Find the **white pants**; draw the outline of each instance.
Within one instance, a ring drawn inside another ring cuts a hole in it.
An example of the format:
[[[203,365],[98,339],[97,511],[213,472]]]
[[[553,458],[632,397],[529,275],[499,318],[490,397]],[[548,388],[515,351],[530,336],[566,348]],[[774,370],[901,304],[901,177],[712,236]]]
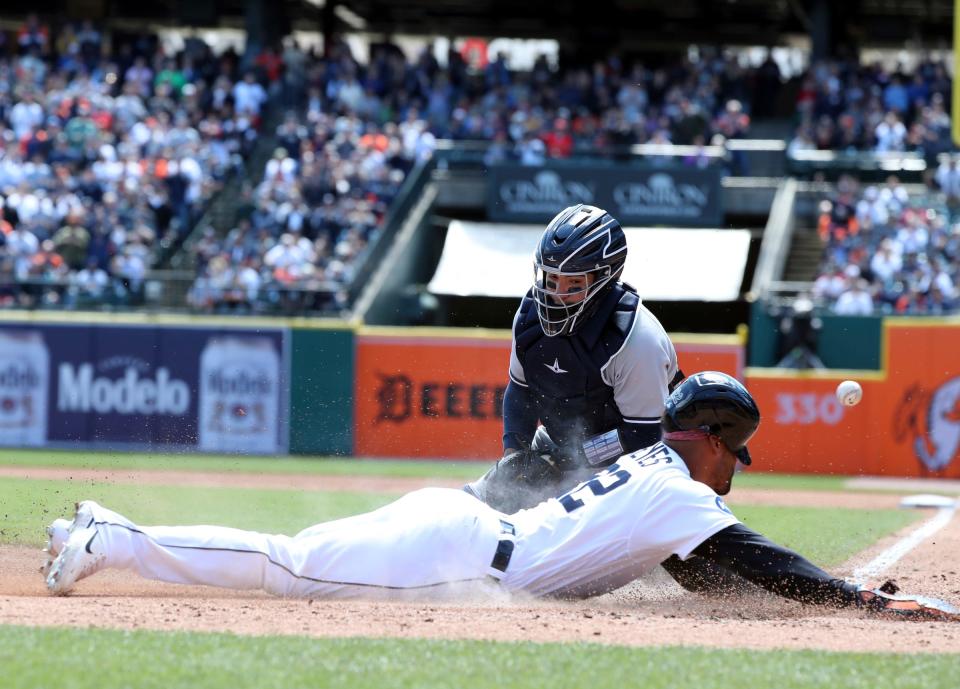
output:
[[[199,584],[238,589],[261,589],[279,596],[338,598],[434,596],[488,589],[503,574],[491,566],[502,537],[501,514],[460,490],[427,488],[409,494],[373,512],[313,526],[292,537],[257,533],[218,526],[142,527],[105,508],[96,508],[93,514],[99,532],[94,546],[106,556],[102,566],[134,570],[144,577],[174,583]]]

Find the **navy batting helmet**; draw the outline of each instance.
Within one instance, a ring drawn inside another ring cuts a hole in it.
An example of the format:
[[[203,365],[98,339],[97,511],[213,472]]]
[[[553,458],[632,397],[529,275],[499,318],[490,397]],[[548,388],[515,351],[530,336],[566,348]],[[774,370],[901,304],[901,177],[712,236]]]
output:
[[[758,407],[750,394],[740,382],[725,373],[713,371],[705,371],[693,375],[682,382],[666,400],[665,410],[661,421],[665,439],[679,431],[701,431],[718,436],[743,464],[748,465],[752,462],[746,445],[757,429],[760,419]]]
[[[541,324],[546,336],[570,335],[596,311],[603,297],[614,285],[622,272],[627,254],[626,237],[618,221],[603,209],[581,204],[566,208],[551,220],[541,238],[535,253],[535,278],[533,292]]]

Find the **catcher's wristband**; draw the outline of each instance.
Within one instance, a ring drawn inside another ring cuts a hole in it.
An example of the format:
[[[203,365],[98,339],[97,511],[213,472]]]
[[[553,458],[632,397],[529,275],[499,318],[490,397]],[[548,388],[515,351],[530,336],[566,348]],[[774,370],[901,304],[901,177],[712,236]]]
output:
[[[618,458],[625,453],[617,428],[586,438],[581,446],[588,464],[595,467],[611,460]]]

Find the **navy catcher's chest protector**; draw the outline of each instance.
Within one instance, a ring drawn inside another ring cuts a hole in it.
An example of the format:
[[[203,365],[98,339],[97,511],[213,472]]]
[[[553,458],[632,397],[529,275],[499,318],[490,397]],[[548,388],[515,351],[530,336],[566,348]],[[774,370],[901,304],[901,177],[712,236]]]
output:
[[[572,445],[579,447],[585,437],[611,429],[623,421],[615,402],[613,388],[604,383],[600,371],[622,347],[636,317],[639,299],[635,291],[627,285],[618,284],[611,289],[590,321],[572,335],[549,337],[544,334],[530,292],[522,301],[514,332],[517,356],[524,370],[527,385],[537,398],[539,417],[552,439],[562,446]]]

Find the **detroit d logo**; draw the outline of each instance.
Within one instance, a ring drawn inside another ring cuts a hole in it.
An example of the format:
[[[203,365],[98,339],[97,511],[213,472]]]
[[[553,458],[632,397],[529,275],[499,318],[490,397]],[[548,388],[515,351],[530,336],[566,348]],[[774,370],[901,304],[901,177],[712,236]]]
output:
[[[378,373],[380,380],[380,386],[377,392],[377,399],[379,407],[376,423],[384,421],[402,422],[411,416],[413,384],[408,376],[402,374],[390,376]]]
[[[897,442],[911,441],[917,457],[929,471],[941,471],[951,464],[960,449],[960,376],[947,381],[931,392],[917,383],[906,390],[895,412],[894,425],[894,435]]]

